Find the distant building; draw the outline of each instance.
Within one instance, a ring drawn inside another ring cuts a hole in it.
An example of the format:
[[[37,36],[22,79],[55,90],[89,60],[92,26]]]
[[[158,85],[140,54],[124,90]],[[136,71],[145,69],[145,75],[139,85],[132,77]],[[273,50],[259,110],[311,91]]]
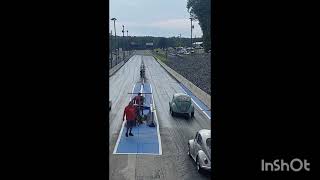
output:
[[[138,49],[138,44],[135,42],[130,42],[130,49]]]
[[[146,43],[146,46],[153,46],[153,42],[149,43]]]
[[[150,42],[145,44],[147,49],[153,49],[153,42]]]
[[[193,47],[198,48],[202,48],[203,46],[203,42],[194,42],[193,45]]]

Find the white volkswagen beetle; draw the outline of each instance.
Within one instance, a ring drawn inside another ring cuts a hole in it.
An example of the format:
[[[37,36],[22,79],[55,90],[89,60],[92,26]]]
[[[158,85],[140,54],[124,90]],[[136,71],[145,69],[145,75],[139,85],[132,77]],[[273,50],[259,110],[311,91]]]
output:
[[[197,168],[198,172],[202,172],[200,171],[205,170],[211,171],[211,130],[206,129],[202,129],[197,132],[195,138],[188,141],[188,153],[191,157],[196,163]]]

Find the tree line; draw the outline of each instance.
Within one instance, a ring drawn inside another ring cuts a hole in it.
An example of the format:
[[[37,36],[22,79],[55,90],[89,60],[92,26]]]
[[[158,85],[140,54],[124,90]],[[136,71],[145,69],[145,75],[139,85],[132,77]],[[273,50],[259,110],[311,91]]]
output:
[[[187,47],[191,47],[191,39],[189,38],[170,37],[168,38],[163,37],[141,36],[131,36],[127,37],[119,36],[116,38],[109,33],[108,34],[108,29],[104,28],[106,29],[106,40],[108,39],[107,37],[109,34],[109,45],[113,50],[117,47],[128,49],[143,49],[147,48],[146,43],[153,43],[153,48],[179,47],[180,46]],[[186,8],[187,8],[191,16],[194,20],[198,20],[203,34],[202,38],[192,38],[192,42],[199,42],[199,41],[203,42],[203,46],[206,51],[211,50],[211,0],[188,0]],[[115,39],[117,39],[117,44],[115,40]]]
[[[118,44],[119,48],[130,49],[128,48],[135,49],[144,49],[149,47],[145,45],[147,44],[145,43],[153,43],[153,47],[151,48],[159,48],[163,49],[169,47],[181,47],[179,46],[186,47],[190,47],[191,45],[191,38],[175,37],[171,37],[167,38],[163,37],[143,36],[128,36],[122,37],[124,36],[119,36],[115,37],[114,35],[109,34],[109,47],[110,47],[114,50]],[[202,41],[202,38],[192,38],[192,42],[198,42]]]
[[[187,4],[187,8],[192,18],[199,21],[199,24],[201,28],[203,35],[203,44],[204,48],[206,51],[211,50],[211,0],[188,0]]]
[[[145,49],[149,47],[145,44],[148,43],[153,43],[152,49],[153,48],[159,48],[163,49],[169,47],[181,47],[179,46],[186,47],[190,47],[191,45],[191,40],[190,38],[176,37],[171,37],[167,38],[163,37],[143,36],[124,36],[126,37],[119,36],[115,37],[114,35],[109,34],[109,46],[114,50],[119,44],[119,48],[126,49]],[[202,41],[202,38],[192,38],[192,42],[198,42]]]

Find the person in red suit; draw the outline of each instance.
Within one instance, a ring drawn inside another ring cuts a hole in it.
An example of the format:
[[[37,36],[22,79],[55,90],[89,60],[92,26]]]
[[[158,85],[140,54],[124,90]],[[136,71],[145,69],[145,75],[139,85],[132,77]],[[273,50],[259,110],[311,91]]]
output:
[[[138,108],[138,111],[141,111],[142,115],[143,115],[143,108],[144,98],[141,94],[140,91],[137,96],[136,96],[131,100],[135,103],[133,104],[137,104]],[[140,113],[140,112],[137,112],[139,113]]]
[[[127,125],[126,137],[128,137],[128,130],[130,136],[135,136],[132,133],[132,127],[136,126],[135,125],[136,116],[137,110],[133,103],[133,101],[130,101],[128,105],[128,106],[125,107],[123,115],[123,120],[124,122],[124,118],[126,115]]]

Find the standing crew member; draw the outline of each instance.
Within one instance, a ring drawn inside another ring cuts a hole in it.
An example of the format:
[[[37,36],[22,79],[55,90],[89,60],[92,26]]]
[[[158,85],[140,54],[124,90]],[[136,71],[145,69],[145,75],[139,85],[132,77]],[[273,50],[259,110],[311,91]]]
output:
[[[140,92],[139,91],[138,95],[133,98],[133,102],[138,105],[138,109],[139,109],[138,113],[140,113],[141,110],[142,112],[142,116],[143,114],[143,109],[142,111],[143,107],[144,97],[142,96]]]
[[[125,107],[123,116],[123,120],[124,122],[124,118],[126,115],[127,125],[126,137],[128,137],[128,130],[130,130],[129,135],[132,136],[133,136],[132,132],[130,131],[132,131],[132,127],[135,126],[136,112],[136,108],[133,104],[133,101],[130,101],[128,105],[128,106]]]

